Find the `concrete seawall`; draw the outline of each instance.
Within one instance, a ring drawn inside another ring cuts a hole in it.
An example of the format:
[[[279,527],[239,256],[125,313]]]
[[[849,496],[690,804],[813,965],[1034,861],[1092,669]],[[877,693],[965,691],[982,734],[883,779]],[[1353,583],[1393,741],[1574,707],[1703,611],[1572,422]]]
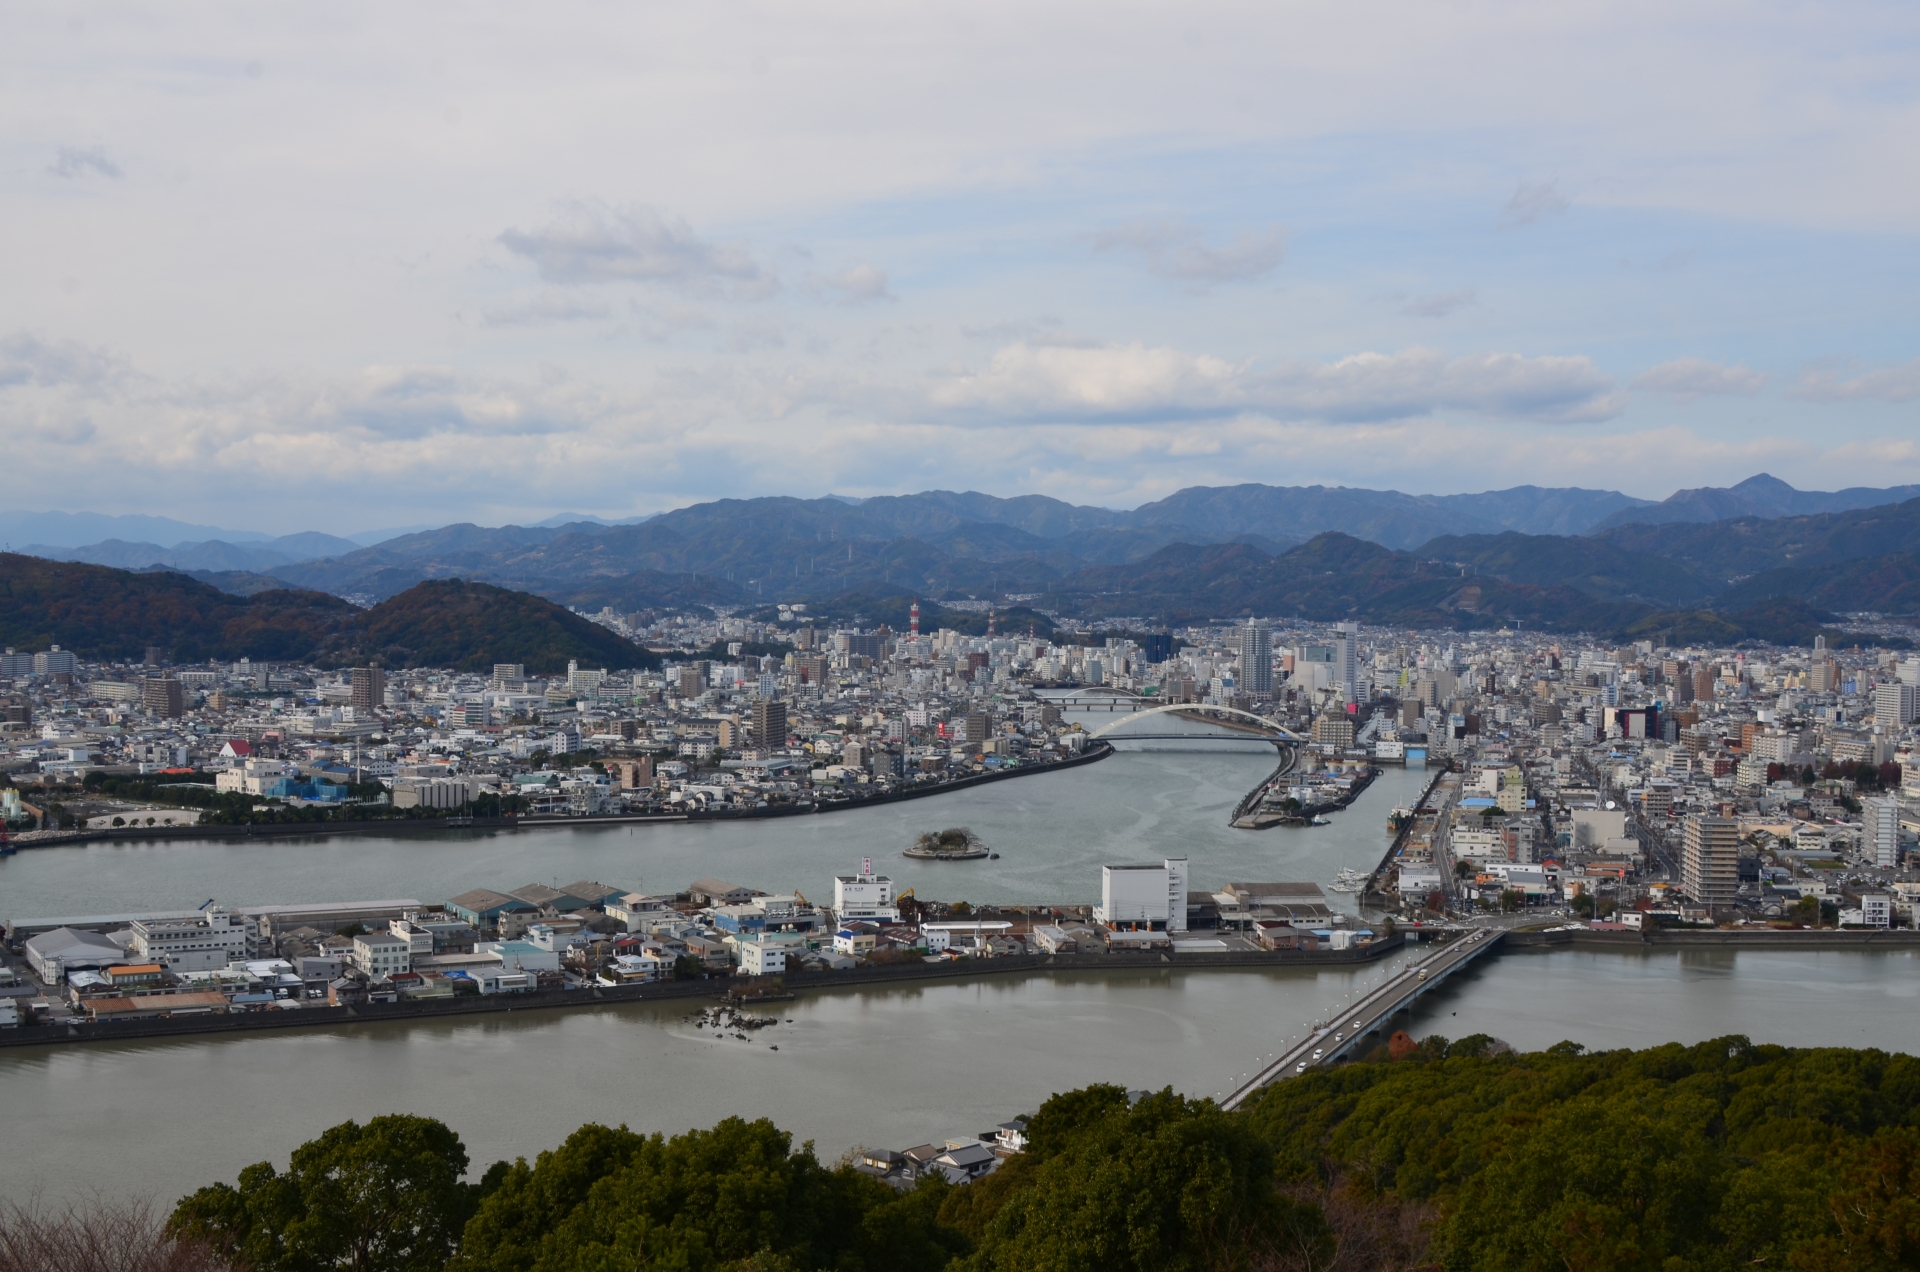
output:
[[[1867,931],[1748,929],[1650,929],[1645,932],[1576,930],[1507,933],[1502,949],[1513,951],[1545,950],[1567,948],[1637,952],[1693,948],[1744,948],[1774,950],[1920,950],[1920,931],[1901,930]]]
[[[0,1048],[120,1042],[295,1028],[333,1028],[370,1023],[425,1021],[460,1016],[594,1008],[628,1003],[719,998],[755,984],[734,976],[629,986],[492,995],[345,1007],[321,1007],[129,1021],[26,1026],[0,1030]],[[1265,970],[1354,966],[1372,962],[1403,947],[1404,937],[1394,936],[1360,948],[1338,951],[1212,952],[1033,955],[927,963],[892,964],[844,971],[796,972],[781,979],[790,992],[904,986],[991,976],[1002,977],[1060,972],[1135,973],[1146,971]]]

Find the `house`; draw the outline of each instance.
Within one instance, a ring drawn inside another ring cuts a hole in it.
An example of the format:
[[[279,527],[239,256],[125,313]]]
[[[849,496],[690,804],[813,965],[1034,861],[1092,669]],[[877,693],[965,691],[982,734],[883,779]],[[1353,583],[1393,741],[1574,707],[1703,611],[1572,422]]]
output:
[[[1077,948],[1076,938],[1077,934],[1057,925],[1038,925],[1033,930],[1032,935],[1035,945],[1043,952],[1049,954],[1074,953]]]
[[[522,971],[533,973],[558,971],[560,964],[559,954],[551,950],[544,950],[530,942],[519,941],[481,943],[476,952],[497,954],[504,969]]]
[[[949,1140],[945,1151],[933,1159],[931,1167],[944,1175],[950,1184],[964,1184],[980,1178],[996,1169],[1002,1160],[988,1145],[977,1140]]]
[[[479,887],[448,900],[447,909],[477,927],[496,927],[504,916],[516,914],[537,914],[540,907],[515,895],[506,894]]]
[[[785,972],[787,953],[782,946],[753,941],[744,941],[739,944],[740,956],[740,973],[752,976],[781,974]]]
[[[704,878],[695,881],[689,888],[688,892],[691,899],[700,905],[717,907],[743,905],[762,894],[756,890],[710,878]]]
[[[672,897],[652,896],[633,891],[605,901],[603,908],[609,918],[623,925],[628,932],[646,932],[653,923],[665,920],[674,915],[671,905]]]
[[[872,953],[876,947],[878,938],[876,931],[850,927],[842,929],[835,933],[833,949],[838,953],[859,957],[863,957]]]
[[[1028,1123],[1026,1118],[1018,1118],[999,1124],[993,1140],[1000,1149],[1011,1152],[1023,1152],[1027,1146],[1026,1131]]]

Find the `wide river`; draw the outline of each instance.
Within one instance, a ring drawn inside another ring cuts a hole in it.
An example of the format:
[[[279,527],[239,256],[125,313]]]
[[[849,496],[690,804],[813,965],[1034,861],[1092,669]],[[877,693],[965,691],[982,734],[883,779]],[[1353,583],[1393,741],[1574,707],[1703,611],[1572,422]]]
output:
[[[813,994],[780,1006],[782,1023],[741,1041],[693,1027],[691,1006],[668,1004],[107,1046],[0,1050],[1,1196],[62,1198],[89,1189],[147,1192],[163,1202],[257,1160],[274,1160],[336,1121],[399,1110],[439,1116],[463,1135],[476,1163],[541,1151],[587,1120],[672,1132],[735,1115],[769,1117],[830,1159],[859,1144],[898,1147],[981,1130],[1031,1109],[1052,1092],[1100,1081],[1217,1094],[1384,968],[1354,970],[1067,975]],[[11,918],[193,907],[211,897],[234,904],[411,897],[435,902],[472,887],[590,879],[650,890],[680,889],[699,876],[820,897],[864,855],[923,897],[1008,902],[1097,900],[1100,863],[1189,856],[1196,885],[1211,889],[1231,880],[1330,880],[1341,867],[1369,870],[1385,848],[1387,812],[1416,798],[1427,775],[1391,769],[1330,826],[1245,833],[1226,827],[1230,807],[1272,768],[1272,750],[1250,743],[1134,744],[1097,765],[884,808],[759,823],[247,843],[196,841],[26,851],[0,863],[0,913]],[[1845,1044],[1920,1052],[1920,961],[1905,953],[1637,953],[1496,955],[1422,1001],[1414,1032],[1491,1033],[1529,1050],[1568,1038],[1598,1049],[1739,1034],[1791,1045]],[[1002,854],[999,860],[935,865],[898,856],[920,830],[969,825]]]

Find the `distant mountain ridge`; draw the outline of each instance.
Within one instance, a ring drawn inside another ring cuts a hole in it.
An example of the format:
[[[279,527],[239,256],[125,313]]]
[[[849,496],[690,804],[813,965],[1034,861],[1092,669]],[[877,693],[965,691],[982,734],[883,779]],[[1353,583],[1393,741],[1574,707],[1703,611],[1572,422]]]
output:
[[[1168,547],[1244,546],[1270,559],[1331,532],[1431,563],[1431,578],[1462,574],[1520,587],[1565,588],[1590,599],[1655,606],[1721,606],[1730,587],[1747,603],[1775,595],[1812,596],[1792,578],[1764,596],[1742,580],[1792,566],[1829,565],[1887,553],[1920,551],[1920,499],[1890,504],[1872,500],[1906,491],[1801,492],[1763,473],[1727,490],[1682,491],[1661,505],[1609,491],[1528,486],[1471,495],[1425,496],[1337,487],[1192,487],[1129,511],[1075,505],[1043,495],[1002,496],[938,490],[898,496],[722,499],[620,524],[596,519],[530,526],[450,525],[404,534],[370,546],[312,533],[246,544],[212,540],[174,546],[110,541],[75,549],[40,548],[41,555],[137,569],[174,568],[245,595],[273,589],[264,579],[329,594],[384,600],[430,580],[459,578],[535,594],[570,606],[623,611],[760,604],[841,596],[954,598],[1012,594],[1083,595],[1101,570],[1140,571]],[[1725,507],[1796,507],[1836,503],[1867,506],[1781,517],[1749,514],[1722,521],[1650,520]],[[1873,610],[1868,572],[1845,595]],[[1253,596],[1274,595],[1271,585],[1247,578]],[[1114,596],[1139,590],[1115,584]]]
[[[372,663],[393,667],[431,666],[483,671],[496,662],[518,662],[535,672],[563,671],[569,658],[600,669],[658,666],[657,655],[540,597],[458,580],[426,582],[366,611],[325,593],[281,589],[238,597],[173,571],[137,572],[0,552],[0,643],[25,650],[60,645],[90,659],[138,660],[153,646],[175,662],[239,659],[300,662],[332,667]]]
[[[1920,496],[1920,485],[1883,488],[1854,487],[1834,492],[1802,491],[1764,472],[1728,488],[1702,488],[1681,490],[1658,504],[1615,511],[1592,527],[1597,532],[1628,524],[1710,523],[1751,517],[1766,519],[1843,512],[1900,503]]]

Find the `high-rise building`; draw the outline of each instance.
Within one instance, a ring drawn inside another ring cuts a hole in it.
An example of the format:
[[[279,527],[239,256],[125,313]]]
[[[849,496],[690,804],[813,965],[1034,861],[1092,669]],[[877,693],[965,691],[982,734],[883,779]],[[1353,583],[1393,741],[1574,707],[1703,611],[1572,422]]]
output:
[[[354,710],[357,716],[361,713],[371,714],[383,708],[386,702],[386,687],[383,669],[371,667],[358,667],[351,670],[349,704]]]
[[[966,717],[966,740],[970,746],[977,746],[994,735],[996,728],[995,715],[990,711],[982,710],[969,712]]]
[[[680,668],[678,680],[678,695],[684,699],[697,699],[707,686],[703,663],[696,662],[684,665]]]
[[[1697,667],[1693,672],[1692,699],[1700,701],[1711,701],[1715,694],[1716,677],[1712,669],[1707,667]]]
[[[1273,691],[1271,630],[1267,619],[1250,619],[1240,632],[1240,668],[1236,683],[1240,691],[1254,697],[1270,697]]]
[[[34,674],[35,655],[28,653],[19,653],[9,646],[0,657],[0,677],[11,678],[24,678]]]
[[[1682,862],[1682,887],[1687,896],[1710,909],[1722,909],[1733,905],[1738,884],[1739,837],[1737,823],[1729,819],[1693,814],[1684,823]]]
[[[492,670],[492,678],[495,683],[502,686],[512,682],[520,682],[526,680],[524,664],[502,663],[495,663]]]
[[[1353,622],[1337,623],[1334,643],[1335,659],[1334,671],[1335,682],[1343,691],[1347,701],[1358,701],[1358,669],[1357,650],[1358,624]]]
[[[1168,662],[1173,656],[1173,638],[1171,632],[1161,631],[1146,634],[1141,641],[1141,649],[1144,660],[1151,665]]]
[[[1896,681],[1879,685],[1874,689],[1873,699],[1876,722],[1885,733],[1902,729],[1920,715],[1920,687]]]
[[[1900,818],[1898,801],[1893,798],[1877,798],[1864,801],[1866,830],[1869,841],[1866,846],[1873,852],[1877,866],[1883,869],[1893,869],[1898,866]]]
[[[163,718],[180,718],[184,713],[183,689],[180,680],[170,677],[143,677],[141,681],[141,699],[143,708]]]
[[[753,737],[756,746],[765,749],[776,749],[785,747],[788,737],[787,707],[784,701],[770,698],[761,698],[753,704]]]
[[[71,651],[64,651],[57,645],[53,645],[48,651],[33,655],[33,674],[41,675],[73,674],[77,669],[77,659]]]

